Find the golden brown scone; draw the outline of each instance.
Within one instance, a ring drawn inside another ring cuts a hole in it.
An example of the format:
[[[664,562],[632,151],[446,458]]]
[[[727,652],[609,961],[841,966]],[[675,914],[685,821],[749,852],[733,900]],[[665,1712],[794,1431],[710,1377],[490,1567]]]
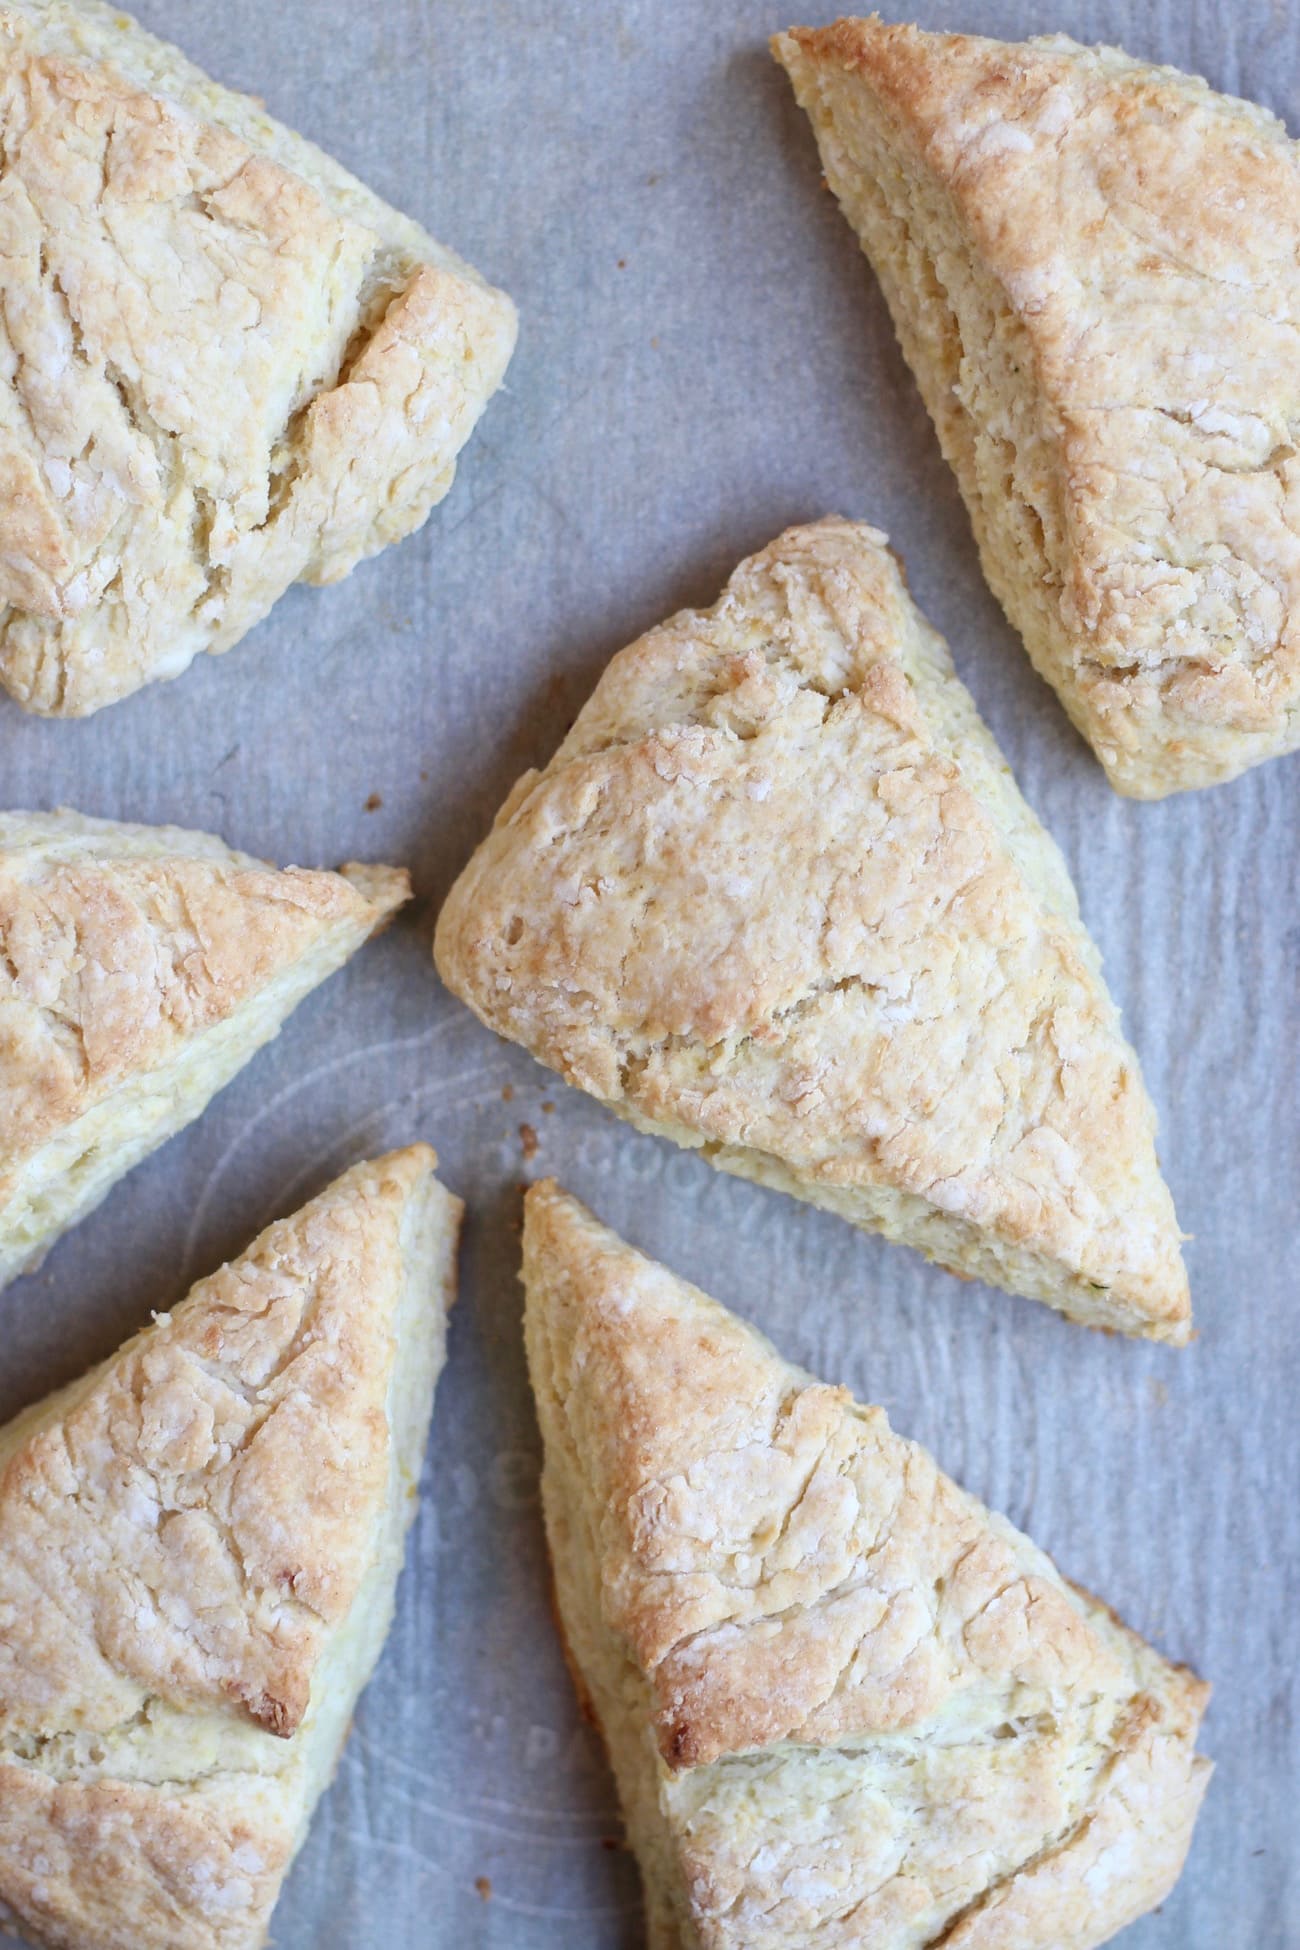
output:
[[[487,1023],[642,1127],[701,1149],[719,1167],[788,1191],[913,1246],[950,1268],[1047,1301],[1079,1321],[1181,1344],[1191,1318],[1173,1206],[1156,1164],[1153,1113],[1058,851],[1028,809],[939,639],[912,603],[881,534],[830,519],[789,532],[739,568],[711,612],[684,612],[616,657],[549,768],[521,778],[442,911],[434,948],[442,977]]]
[[[505,371],[517,329],[510,299],[248,98],[226,91],[116,8],[88,0],[4,0],[0,7],[0,136],[5,156],[0,235],[0,682],[30,711],[81,716],[186,667],[197,653],[231,648],[294,581],[329,582],[418,525],[450,486],[456,457]]]
[[[917,1950],[1088,1950],[1165,1897],[1179,1873],[1210,1769],[1193,1747],[1209,1688],[1163,1658],[1087,1594],[1067,1584],[1034,1544],[947,1479],[924,1450],[893,1433],[884,1414],[790,1365],[751,1327],[617,1238],[550,1181],[528,1192],[524,1242],[528,1357],[545,1446],[543,1496],[561,1626],[579,1687],[605,1736],[645,1886],[652,1950]]]
[[[274,867],[233,850],[213,836],[173,828],[127,825],[61,813],[0,813],[0,1286],[37,1261],[55,1238],[91,1210],[130,1168],[203,1111],[209,1101],[278,1030],[294,1006],[336,969],[410,897],[406,872],[389,867],[349,865],[338,873]]]
[[[1300,160],[1282,125],[1260,107],[1212,93],[1201,80],[1058,36],[1018,45],[886,24],[875,16],[779,35],[773,46],[814,126],[826,174],[880,279],[896,328],[971,514],[987,580],[1119,791],[1146,799],[1224,779],[1300,743],[1300,466],[1293,437],[1300,414]]]
[[[353,1169],[289,1220],[282,1221],[94,1372],[0,1431],[0,1922],[55,1950],[252,1950],[264,1943],[271,1910],[387,1634],[444,1343],[462,1205],[434,1180],[435,1153],[418,1145]]]

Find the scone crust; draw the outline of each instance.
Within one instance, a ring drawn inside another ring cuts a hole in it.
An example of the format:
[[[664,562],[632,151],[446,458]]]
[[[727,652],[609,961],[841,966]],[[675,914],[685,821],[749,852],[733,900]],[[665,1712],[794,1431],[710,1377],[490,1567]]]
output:
[[[213,836],[176,829],[137,827],[62,812],[51,814],[0,813],[0,1203],[13,1173],[51,1134],[97,1104],[127,1074],[157,1067],[187,1039],[226,1019],[330,928],[371,934],[409,897],[409,877],[400,869],[361,866],[336,872],[276,867],[230,848]]]
[[[457,454],[503,374],[516,334],[511,301],[340,168],[244,98],[222,89],[119,11],[87,0],[9,0],[0,10],[0,129],[7,161],[0,234],[6,296],[0,351],[0,680],[29,710],[81,716],[237,641],[296,579],[327,583],[419,524],[450,486]]]
[[[651,1895],[657,1942],[732,1950],[858,1943],[1087,1950],[1167,1894],[1180,1868],[1209,1770],[1193,1749],[1208,1690],[1063,1581],[1043,1553],[942,1475],[926,1452],[892,1433],[884,1416],[790,1366],[753,1330],[620,1241],[553,1183],[529,1190],[525,1229],[526,1334],[545,1447],[543,1489],[563,1627],[598,1719],[605,1721]],[[881,1851],[881,1806],[900,1756],[918,1755],[892,1841]],[[961,1790],[982,1810],[977,1829],[962,1829]],[[966,1747],[965,1775],[944,1775]]]
[[[391,1591],[443,1343],[437,1310],[450,1306],[460,1204],[434,1182],[435,1153],[422,1143],[353,1168],[294,1216],[278,1223],[94,1373],[1,1432],[0,1436],[0,1751],[0,1910],[36,1941],[75,1950],[249,1950],[264,1941],[268,1916],[391,1614]],[[329,1668],[363,1591],[380,1608],[359,1668]],[[302,1780],[301,1741],[325,1738],[314,1785]],[[398,1345],[416,1322],[425,1348]]]
[[[270,1227],[241,1258],[200,1283],[172,1314],[161,1316],[84,1385],[84,1396],[7,1458],[0,1482],[0,1606],[12,1621],[0,1644],[0,1738],[116,1728],[151,1699],[232,1711],[284,1737],[301,1724],[324,1632],[348,1610],[364,1568],[374,1508],[383,1487],[389,1440],[385,1409],[394,1352],[389,1334],[375,1324],[375,1302],[400,1284],[399,1214],[412,1186],[436,1161],[426,1145],[356,1168],[297,1214]],[[51,1643],[46,1620],[56,1606],[65,1629]]]
[[[384,866],[352,865],[336,873],[275,867],[234,850],[212,835],[98,820],[66,811],[49,814],[0,812],[0,1284],[36,1262],[59,1234],[93,1208],[122,1174],[190,1120],[279,1027],[301,998],[342,964],[410,896],[407,874]]]
[[[1018,45],[885,23],[875,16],[779,35],[773,45],[814,125],[828,177],[878,270],[904,347],[968,503],[988,578],[1033,657],[1122,792],[1146,798],[1227,778],[1300,742],[1300,469],[1291,438],[1300,407],[1293,315],[1300,295],[1300,161],[1284,127],[1260,107],[1214,93],[1199,79],[1055,36]],[[972,266],[988,281],[998,331],[960,295]],[[1007,527],[1007,503],[1025,510],[1020,529]]]
[[[488,1024],[636,1122],[924,1249],[948,1266],[1045,1299],[1084,1321],[1181,1342],[1190,1313],[1173,1207],[1155,1161],[1153,1112],[1079,916],[1065,864],[1024,803],[938,639],[915,608],[881,534],[829,519],[788,533],[739,568],[713,611],[683,613],[616,656],[551,765],[520,780],[441,912],[434,949],[441,976]]]
[[[250,1950],[264,1941],[265,1927],[294,1850],[295,1837],[265,1814],[251,1822],[217,1796],[161,1795],[155,1787],[117,1781],[51,1781],[31,1769],[0,1762],[0,1921],[50,1950]]]

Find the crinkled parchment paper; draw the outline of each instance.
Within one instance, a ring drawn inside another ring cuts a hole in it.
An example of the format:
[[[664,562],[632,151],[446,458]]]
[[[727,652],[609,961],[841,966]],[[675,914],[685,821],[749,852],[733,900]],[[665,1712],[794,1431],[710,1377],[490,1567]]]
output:
[[[873,1400],[1143,1631],[1216,1682],[1204,1743],[1219,1762],[1185,1877],[1167,1905],[1124,1938],[1133,1950],[1294,1950],[1300,1939],[1296,1657],[1300,1508],[1298,757],[1226,786],[1147,807],[1114,796],[984,589],[965,517],[863,259],[820,179],[812,138],[764,44],[789,18],[768,0],[484,1],[141,0],[139,12],[223,80],[254,92],[512,291],[523,313],[519,352],[444,504],[421,533],[328,591],[295,590],[241,648],[82,723],[39,723],[0,701],[2,802],[204,827],[277,860],[329,864],[360,855],[410,864],[419,906],[296,1014],[278,1043],[0,1303],[0,1416],[71,1377],[358,1155],[427,1135],[470,1208],[462,1286],[395,1631],[274,1924],[279,1950],[629,1950],[641,1941],[637,1891],[604,1765],[576,1710],[551,1628],[517,1282],[520,1179],[554,1172],[630,1238],[758,1322],[791,1356]],[[433,912],[520,769],[549,756],[610,653],[678,604],[711,600],[734,561],[791,522],[835,509],[885,526],[1030,798],[1065,849],[1162,1118],[1162,1151],[1184,1225],[1201,1338],[1185,1354],[1107,1340],[978,1287],[624,1128],[483,1031],[438,985],[427,952]],[[933,0],[922,20],[1016,37],[1057,27],[1187,66],[1300,122],[1300,6]]]

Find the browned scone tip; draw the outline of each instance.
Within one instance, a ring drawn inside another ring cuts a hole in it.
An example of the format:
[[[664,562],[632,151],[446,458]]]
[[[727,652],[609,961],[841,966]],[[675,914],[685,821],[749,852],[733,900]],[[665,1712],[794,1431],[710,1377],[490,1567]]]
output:
[[[338,869],[340,875],[369,903],[376,915],[374,933],[381,932],[399,909],[412,899],[412,887],[409,873],[404,869],[370,863],[347,862]]]

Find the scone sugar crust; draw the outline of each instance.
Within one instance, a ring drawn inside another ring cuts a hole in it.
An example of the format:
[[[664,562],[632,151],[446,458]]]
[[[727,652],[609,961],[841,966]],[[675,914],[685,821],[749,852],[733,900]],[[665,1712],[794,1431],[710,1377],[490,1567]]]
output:
[[[434,950],[442,977],[487,1023],[641,1126],[704,1150],[714,1164],[808,1198],[964,1272],[1048,1302],[1084,1322],[1181,1343],[1189,1333],[1189,1303],[1173,1206],[1156,1164],[1153,1113],[1058,851],[1028,809],[939,639],[912,604],[882,535],[860,525],[833,519],[790,531],[739,568],[711,612],[684,612],[616,656],[549,768],[521,778],[440,915]]]
[[[0,137],[6,154],[0,232],[5,301],[0,322],[0,681],[31,711],[82,716],[239,639],[296,579],[327,583],[419,524],[451,485],[456,456],[502,376],[514,343],[515,314],[507,297],[251,101],[221,88],[118,10],[89,0],[6,0],[0,8]]]
[[[34,1262],[60,1233],[92,1209],[125,1172],[203,1110],[210,1099],[279,1028],[296,1003],[334,971],[409,898],[409,877],[400,869],[356,864],[338,873],[269,866],[204,833],[115,823],[64,811],[48,814],[0,812],[0,1285]]]
[[[387,1631],[453,1294],[459,1202],[435,1183],[433,1151],[422,1144],[351,1170],[292,1218],[281,1222],[93,1373],[0,1433],[0,1915],[32,1940],[67,1950],[254,1950]]]
[[[1017,45],[884,23],[877,16],[779,35],[773,45],[816,132],[825,171],[880,279],[897,331],[971,515],[986,575],[1030,653],[1121,791],[1146,799],[1224,779],[1300,743],[1300,466],[1294,440],[1300,413],[1300,158],[1284,127],[1260,107],[1216,94],[1196,78],[1057,36]]]
[[[543,1495],[561,1623],[577,1679],[608,1743],[645,1884],[653,1950],[820,1950],[857,1944],[880,1950],[1088,1950],[1166,1896],[1180,1869],[1210,1767],[1193,1749],[1208,1690],[1067,1583],[1034,1545],[946,1478],[925,1451],[893,1433],[884,1415],[786,1363],[760,1335],[603,1227],[550,1182],[528,1192],[525,1231],[526,1336],[545,1448]]]

